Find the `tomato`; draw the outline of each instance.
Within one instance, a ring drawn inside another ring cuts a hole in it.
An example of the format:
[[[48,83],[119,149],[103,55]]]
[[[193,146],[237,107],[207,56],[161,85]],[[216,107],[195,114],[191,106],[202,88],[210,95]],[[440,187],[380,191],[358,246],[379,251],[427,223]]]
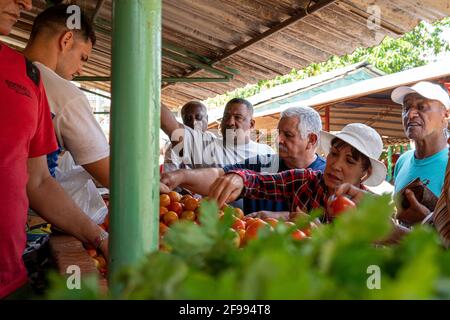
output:
[[[224,204],[220,209],[223,211],[227,210],[225,209],[230,209],[234,210],[235,209],[231,206],[227,204]]]
[[[188,210],[193,211],[198,208],[199,205],[198,200],[192,197],[185,199],[184,204],[186,210]]]
[[[331,199],[331,203],[329,203],[329,206],[331,210],[331,212],[329,212],[331,216],[335,217],[350,209],[352,209],[356,207],[355,203],[351,200],[348,198],[344,196],[340,196],[336,197],[332,197]]]
[[[164,223],[170,226],[170,225],[178,220],[178,217],[177,213],[173,211],[168,211],[163,217],[163,219]]]
[[[173,211],[177,213],[177,214],[181,214],[183,210],[183,208],[181,204],[182,203],[176,202],[172,202],[174,203],[170,203],[167,207],[167,208],[169,211]]]
[[[161,217],[169,211],[166,207],[160,207],[159,209],[159,213],[160,217]]]
[[[161,194],[160,197],[160,206],[163,207],[167,207],[169,205],[171,201],[169,195],[165,194]]]
[[[230,228],[230,232],[233,233],[233,241],[234,245],[238,248],[240,247],[241,241],[239,233],[235,230]]]
[[[235,208],[234,211],[234,216],[239,219],[243,219],[244,217],[244,212],[239,208]]]
[[[306,234],[300,230],[298,229],[296,229],[292,234],[292,238],[295,240],[302,240],[307,238]]]
[[[107,263],[105,258],[102,256],[98,256],[94,258],[94,259],[98,261],[98,268],[105,268],[107,267]]]
[[[184,194],[181,198],[180,202],[183,204],[184,204],[187,199],[192,198],[193,198],[191,195],[187,194],[185,196]]]
[[[246,229],[245,236],[245,242],[246,242],[257,237],[258,231],[259,229],[270,225],[257,217],[249,226],[248,224]]]
[[[296,224],[290,221],[286,221],[285,224],[288,228],[289,227],[294,226],[295,228]]]
[[[170,199],[171,203],[176,202],[180,202],[181,198],[181,195],[177,192],[173,191],[170,191],[168,194],[168,195]]]
[[[167,231],[168,231],[169,227],[165,224],[161,222],[159,224],[159,232],[160,236],[164,236]]]
[[[278,221],[277,219],[273,218],[268,218],[264,219],[264,221],[271,225],[273,227],[275,227],[277,225]]]
[[[307,237],[311,237],[311,232],[312,234],[311,228],[307,228],[309,227],[302,229],[301,230]]]
[[[261,224],[263,222],[265,223],[262,219],[258,218],[252,218],[248,219],[241,219],[246,222],[246,229],[247,229],[254,223]]]
[[[244,229],[244,231],[246,227],[246,223],[242,220],[240,219],[236,219],[233,224],[232,227],[235,230]]]
[[[248,216],[243,216],[245,217],[240,220],[244,220],[242,221],[246,222],[246,224],[247,226],[251,224],[251,223],[256,219]]]
[[[186,210],[184,211],[183,211],[181,215],[181,219],[185,220],[194,221],[196,219],[196,215],[195,215],[194,211],[190,210]]]
[[[96,249],[87,249],[87,252],[89,255],[90,256],[93,258],[97,256],[97,252]]]
[[[238,229],[237,231],[240,237],[240,239],[241,247],[244,243],[245,233],[245,229]]]
[[[167,231],[169,228],[167,225],[162,222],[160,222],[159,225],[159,233],[162,235],[164,235]]]

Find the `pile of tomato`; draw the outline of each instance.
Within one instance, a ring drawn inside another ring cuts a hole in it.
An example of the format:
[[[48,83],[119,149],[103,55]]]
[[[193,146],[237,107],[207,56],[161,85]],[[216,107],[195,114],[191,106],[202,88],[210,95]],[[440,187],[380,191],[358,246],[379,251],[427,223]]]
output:
[[[159,236],[161,241],[172,224],[184,220],[199,224],[200,211],[199,211],[201,199],[197,199],[190,195],[182,195],[174,191],[160,195],[160,199],[159,216],[160,220],[159,225]],[[263,228],[272,229],[279,223],[283,223],[294,230],[291,235],[295,240],[302,240],[311,236],[311,228],[298,229],[294,223],[290,221],[286,221],[269,218],[263,219],[244,215],[243,211],[239,208],[233,208],[233,223],[230,231],[235,235],[234,240],[236,247],[242,247],[250,241],[258,236],[258,231]],[[350,209],[355,207],[354,203],[346,197],[341,196],[330,198],[330,214],[335,217]],[[86,248],[87,252],[93,259],[100,273],[107,274],[107,262],[103,255],[93,248]],[[109,232],[109,215],[107,215],[100,227]],[[223,208],[217,212],[220,218],[224,213]],[[109,199],[104,199],[109,208]],[[165,249],[160,246],[161,251]]]
[[[176,192],[172,191],[167,194],[160,194],[160,219],[159,230],[160,238],[163,238],[165,234],[172,224],[180,220],[189,220],[199,224],[199,213],[200,200],[188,195],[182,196]],[[272,229],[282,221],[272,218],[263,219],[244,216],[243,211],[239,208],[232,208],[234,220],[230,232],[235,233],[235,243],[237,247],[242,247],[251,240],[257,237],[259,230],[264,227]],[[310,229],[301,230],[295,229],[291,236],[297,240],[301,240],[310,236]],[[223,208],[217,212],[220,218],[224,213]],[[282,222],[289,226],[296,226],[293,222]]]

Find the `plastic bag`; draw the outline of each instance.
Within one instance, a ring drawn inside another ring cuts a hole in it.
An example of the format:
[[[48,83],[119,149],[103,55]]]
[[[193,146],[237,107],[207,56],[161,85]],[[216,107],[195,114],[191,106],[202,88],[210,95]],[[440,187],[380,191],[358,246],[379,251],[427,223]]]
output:
[[[56,175],[56,179],[67,193],[68,193],[80,209],[84,212],[97,224],[102,224],[108,212],[108,210],[90,175],[80,166],[75,165],[72,158],[68,152],[65,152],[60,159],[55,173]]]

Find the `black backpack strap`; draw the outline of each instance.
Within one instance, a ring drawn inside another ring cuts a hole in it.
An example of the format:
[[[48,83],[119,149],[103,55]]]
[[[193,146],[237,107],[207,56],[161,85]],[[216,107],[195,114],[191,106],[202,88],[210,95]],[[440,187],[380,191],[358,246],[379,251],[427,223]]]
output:
[[[40,82],[40,73],[38,68],[29,60],[25,58],[26,66],[26,70],[28,77],[37,85],[35,86],[39,86]]]

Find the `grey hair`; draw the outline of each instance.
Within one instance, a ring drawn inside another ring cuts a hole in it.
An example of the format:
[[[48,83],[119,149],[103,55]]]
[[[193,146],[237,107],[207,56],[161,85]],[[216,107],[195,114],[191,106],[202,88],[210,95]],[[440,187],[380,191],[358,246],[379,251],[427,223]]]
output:
[[[312,108],[308,106],[294,106],[288,108],[281,112],[280,120],[287,117],[291,118],[294,117],[298,119],[299,123],[298,127],[299,133],[302,139],[306,139],[310,133],[315,134],[318,138],[319,142],[320,132],[322,129],[322,122],[320,116],[318,112]]]

